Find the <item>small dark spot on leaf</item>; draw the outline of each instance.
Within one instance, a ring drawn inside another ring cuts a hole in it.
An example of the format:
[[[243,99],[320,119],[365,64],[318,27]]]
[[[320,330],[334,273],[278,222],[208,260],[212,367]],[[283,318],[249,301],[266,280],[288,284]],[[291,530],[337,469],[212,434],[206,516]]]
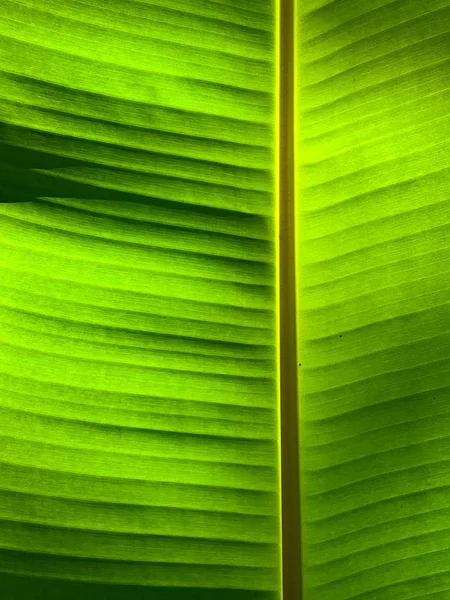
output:
[[[302,366],[300,362],[299,365],[300,366]]]
[[[339,335],[340,338],[342,338],[342,335]]]

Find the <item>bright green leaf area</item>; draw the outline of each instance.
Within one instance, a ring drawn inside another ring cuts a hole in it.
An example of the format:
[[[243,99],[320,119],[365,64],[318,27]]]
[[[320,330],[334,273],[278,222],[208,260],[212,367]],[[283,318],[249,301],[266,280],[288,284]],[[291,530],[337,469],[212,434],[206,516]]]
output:
[[[275,4],[261,0],[63,0],[5,0],[1,2],[0,37],[0,551],[0,596],[6,600],[85,598],[179,600],[274,600],[280,593],[278,421],[275,316]]]
[[[298,0],[297,100],[299,297],[300,405],[304,582],[305,600],[447,600],[450,596],[450,125],[450,2],[446,0]]]

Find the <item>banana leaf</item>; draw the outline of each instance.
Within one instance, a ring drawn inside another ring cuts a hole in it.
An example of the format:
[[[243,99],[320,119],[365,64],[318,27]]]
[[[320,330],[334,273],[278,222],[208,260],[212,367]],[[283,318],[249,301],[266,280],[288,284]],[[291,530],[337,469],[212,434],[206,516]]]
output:
[[[0,445],[0,589],[5,599],[60,598],[269,600],[280,596],[279,519],[279,449],[276,352],[275,220],[275,5],[261,0],[218,2],[206,0],[64,0],[3,1],[0,34],[1,203],[0,208]]]
[[[450,2],[446,0],[127,0],[1,0],[0,35],[0,593],[9,600],[80,598],[183,600],[276,600],[321,600],[445,600],[450,596],[449,293],[449,126]],[[295,493],[300,463],[300,503]],[[298,392],[284,380],[298,380]],[[301,537],[301,560],[295,553]]]
[[[298,181],[298,259],[301,467],[304,599],[309,600],[443,600],[450,597],[450,397],[449,393],[450,343],[450,160],[449,147],[450,3],[446,1],[388,0],[347,1],[299,0],[297,13]]]

